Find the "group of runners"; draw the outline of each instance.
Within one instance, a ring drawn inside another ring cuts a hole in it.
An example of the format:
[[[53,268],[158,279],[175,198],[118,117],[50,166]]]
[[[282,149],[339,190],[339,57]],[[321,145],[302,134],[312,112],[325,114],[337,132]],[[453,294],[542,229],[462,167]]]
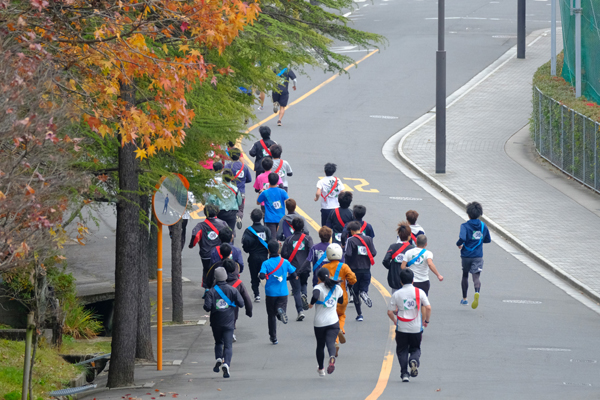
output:
[[[216,174],[204,204],[205,218],[193,230],[189,248],[198,245],[203,266],[204,308],[208,311],[215,341],[215,372],[222,371],[225,378],[230,376],[232,344],[236,339],[234,332],[239,308],[245,307],[247,316],[252,316],[252,304],[261,302],[260,282],[264,281],[264,301],[266,305],[269,340],[278,345],[277,322],[287,324],[289,320],[287,307],[290,287],[298,322],[305,320],[307,310],[314,308],[314,332],[317,344],[316,355],[319,376],[333,373],[341,344],[346,343],[346,312],[348,304],[353,303],[356,310],[356,321],[364,321],[363,304],[370,308],[373,303],[369,295],[371,272],[377,253],[374,243],[375,231],[364,219],[368,209],[363,205],[352,205],[353,195],[335,175],[336,165],[328,162],[324,167],[325,177],[318,181],[314,200],[321,205],[321,227],[318,231],[318,242],[308,231],[305,220],[297,211],[296,201],[288,196],[288,180],[293,174],[290,164],[281,159],[283,147],[270,139],[270,128],[262,125],[259,130],[262,139],[255,143],[249,153],[255,160],[255,177],[253,187],[258,195],[255,207],[250,213],[252,224],[243,231],[240,250],[235,244],[235,229],[241,229],[245,202],[245,186],[253,181],[240,149],[229,147],[230,161],[212,163]],[[406,220],[398,223],[396,242],[389,245],[382,262],[392,294],[387,313],[396,326],[397,353],[401,368],[401,379],[405,382],[419,373],[422,330],[430,324],[431,308],[428,297],[430,289],[429,270],[440,282],[444,279],[433,262],[433,253],[427,249],[428,241],[424,230],[417,222],[419,215],[414,209],[405,213]],[[479,203],[473,202],[465,208],[470,220],[461,225],[457,245],[461,253],[463,275],[461,305],[468,305],[467,295],[470,273],[475,291],[472,309],[478,308],[481,284],[480,277],[483,265],[482,245],[491,241],[489,230],[480,218],[484,211]],[[252,297],[240,279],[244,267],[243,250],[247,255]],[[325,364],[325,347],[329,357]],[[309,293],[309,279],[313,288]]]

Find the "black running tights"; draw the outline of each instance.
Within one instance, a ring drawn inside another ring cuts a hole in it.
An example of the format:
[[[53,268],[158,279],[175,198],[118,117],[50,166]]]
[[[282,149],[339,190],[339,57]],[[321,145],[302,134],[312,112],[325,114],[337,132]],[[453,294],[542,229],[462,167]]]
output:
[[[462,282],[461,281],[463,298],[467,298],[468,284],[468,279],[469,271],[463,271]],[[472,274],[473,283],[474,283],[475,292],[479,292],[480,291],[481,283],[479,277],[480,279],[480,273],[476,273]]]
[[[324,358],[325,354],[324,350],[326,345],[330,357],[335,356],[336,350],[335,346],[337,337],[340,329],[339,322],[335,322],[337,323],[327,326],[321,327],[314,327],[315,336],[317,341],[316,355],[319,369],[324,369]]]

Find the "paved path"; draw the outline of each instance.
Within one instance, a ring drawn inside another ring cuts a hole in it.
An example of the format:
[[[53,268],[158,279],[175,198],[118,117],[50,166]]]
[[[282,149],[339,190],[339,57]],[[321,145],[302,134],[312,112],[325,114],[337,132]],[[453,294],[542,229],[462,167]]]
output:
[[[407,135],[400,144],[402,153],[424,171],[466,201],[477,200],[483,204],[485,214],[525,244],[557,267],[592,293],[600,297],[600,269],[589,261],[600,258],[600,249],[597,245],[597,234],[600,230],[600,218],[568,196],[524,169],[505,153],[505,142],[527,124],[531,114],[531,78],[540,65],[548,61],[550,50],[550,35],[528,38],[531,45],[527,47],[527,58],[523,60],[512,57],[489,77],[450,107],[447,112],[447,171],[445,175],[435,174],[435,118]]]

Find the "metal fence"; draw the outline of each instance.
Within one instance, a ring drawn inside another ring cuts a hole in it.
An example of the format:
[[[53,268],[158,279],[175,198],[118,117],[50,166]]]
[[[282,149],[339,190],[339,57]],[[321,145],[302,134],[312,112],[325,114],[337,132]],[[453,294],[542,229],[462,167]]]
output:
[[[600,124],[585,116],[565,106],[544,94],[535,86],[533,93],[532,133],[535,145],[538,152],[541,156],[570,176],[599,193],[600,193],[600,167],[598,146],[600,146]]]

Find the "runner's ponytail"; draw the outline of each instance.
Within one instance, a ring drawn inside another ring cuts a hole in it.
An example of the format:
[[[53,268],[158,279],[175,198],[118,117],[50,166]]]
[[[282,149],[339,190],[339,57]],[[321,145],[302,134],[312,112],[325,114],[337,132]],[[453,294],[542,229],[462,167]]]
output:
[[[325,284],[325,286],[331,289],[335,287],[335,285],[339,284],[339,282],[334,280],[330,278],[330,274],[328,270],[325,268],[320,268],[317,274],[319,280]]]

